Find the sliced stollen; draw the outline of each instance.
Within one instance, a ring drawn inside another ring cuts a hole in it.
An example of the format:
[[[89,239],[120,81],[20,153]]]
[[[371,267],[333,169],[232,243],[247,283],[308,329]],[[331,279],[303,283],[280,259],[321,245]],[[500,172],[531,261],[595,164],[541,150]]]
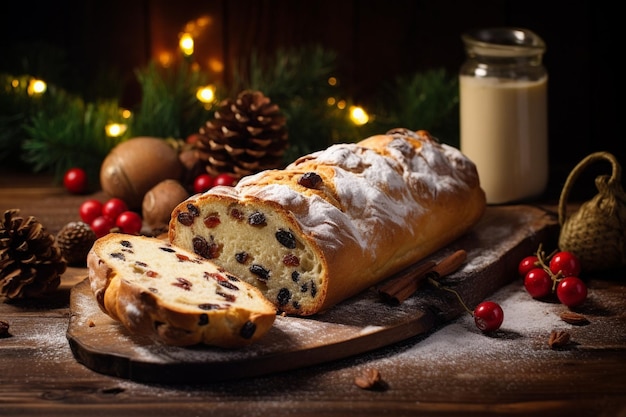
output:
[[[198,255],[176,247],[161,239],[124,234],[112,233],[97,240],[88,255],[87,260],[91,288],[100,307],[107,315],[120,322],[132,333],[148,335],[165,344],[181,346],[204,344],[228,348],[234,348],[248,345],[263,336],[272,326],[276,316],[276,307],[263,296],[259,290]]]
[[[284,313],[299,315],[311,315],[322,311],[358,293],[442,248],[470,230],[480,219],[486,207],[485,194],[481,188],[475,165],[456,148],[439,143],[425,131],[412,132],[406,129],[395,129],[386,134],[374,136],[357,143],[337,144],[326,149],[300,158],[282,170],[268,170],[241,179],[235,187],[218,186],[189,198],[174,209],[169,226],[169,239],[171,243],[207,258],[256,286]]]

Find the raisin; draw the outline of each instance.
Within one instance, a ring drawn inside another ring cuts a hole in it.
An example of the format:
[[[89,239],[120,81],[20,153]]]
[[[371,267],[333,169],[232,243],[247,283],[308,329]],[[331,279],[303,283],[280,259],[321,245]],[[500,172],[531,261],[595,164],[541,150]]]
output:
[[[177,219],[182,225],[186,226],[190,226],[193,224],[194,220],[194,216],[191,214],[187,212],[181,212],[177,214]]]
[[[136,261],[135,264],[141,267],[148,267],[148,264],[144,262],[140,261]]]
[[[256,324],[250,321],[247,321],[242,327],[240,331],[240,336],[245,339],[249,339],[253,337],[253,336],[256,331]]]
[[[235,296],[231,294],[227,294],[219,291],[216,291],[216,294],[222,297],[227,301],[231,302],[235,302],[236,298]]]
[[[306,283],[301,285],[301,292],[303,292],[304,293],[308,291],[309,287],[308,288],[308,283]]]
[[[204,218],[203,222],[206,227],[209,228],[213,228],[219,225],[221,222],[220,218],[218,213],[211,213],[211,214]]]
[[[287,304],[291,298],[291,292],[286,288],[281,288],[278,293],[277,297],[277,301],[280,306],[283,306]]]
[[[239,278],[236,277],[232,275],[228,274],[226,274],[226,276],[229,280],[234,282],[238,282],[240,281]]]
[[[293,254],[289,253],[290,254],[286,254],[283,258],[283,264],[287,266],[298,266],[300,265],[299,258]]]
[[[291,278],[293,282],[298,282],[300,277],[300,273],[297,271],[293,271],[291,275]]]
[[[252,225],[253,226],[262,226],[266,225],[266,218],[264,214],[260,212],[256,211],[255,212],[251,214],[248,218],[248,224]]]
[[[245,264],[247,262],[249,255],[245,252],[239,252],[235,254],[235,258],[237,262],[241,264]]]
[[[263,281],[267,281],[268,280],[271,272],[262,266],[257,264],[253,264],[249,269],[252,274],[256,275],[259,279]]]
[[[199,315],[198,325],[201,326],[207,325],[209,322],[209,316],[205,313],[203,313]]]
[[[312,189],[318,188],[318,186],[322,183],[322,179],[317,173],[313,172],[308,172],[304,174],[303,174],[298,181],[298,185],[299,184],[304,187]]]
[[[170,253],[174,253],[175,251],[175,250],[169,247],[162,247],[158,248],[166,252]]]
[[[124,261],[125,261],[125,255],[119,252],[115,252],[110,254],[110,257]]]
[[[213,259],[218,257],[220,252],[220,247],[214,240],[213,236],[210,237],[211,242],[209,242],[203,237],[199,236],[195,236],[192,240],[193,252],[207,259]]]
[[[299,310],[300,308],[301,307],[299,302],[297,301],[293,301],[292,305],[294,309]]]
[[[289,249],[295,249],[296,247],[296,240],[293,234],[289,231],[283,229],[279,229],[276,233],[275,236],[279,243]]]
[[[244,215],[242,211],[236,208],[233,208],[230,212],[230,216],[239,221],[243,220],[244,219]]]
[[[119,243],[124,247],[128,248],[132,248],[133,246],[131,242],[127,240],[123,240]]]
[[[176,277],[176,282],[171,285],[173,285],[187,291],[191,291],[192,284],[191,282],[184,278],[178,277],[177,279]]]
[[[223,287],[233,290],[239,290],[239,288],[235,285],[228,281],[218,281],[219,285],[220,285]]]
[[[191,203],[187,203],[187,208],[189,212],[192,216],[197,217],[200,215],[200,211],[199,210],[196,206]]]
[[[212,310],[221,309],[221,307],[219,304],[211,303],[204,303],[198,305],[198,308],[204,310]]]
[[[311,296],[314,298],[316,296],[317,292],[317,287],[315,283],[316,282],[311,281]]]

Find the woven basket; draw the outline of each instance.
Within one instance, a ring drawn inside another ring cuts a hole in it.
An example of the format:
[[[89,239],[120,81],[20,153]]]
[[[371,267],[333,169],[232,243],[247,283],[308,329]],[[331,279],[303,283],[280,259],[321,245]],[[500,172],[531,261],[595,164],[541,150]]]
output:
[[[573,252],[580,260],[583,271],[588,272],[619,268],[626,265],[626,195],[621,185],[621,168],[615,157],[611,154],[606,152],[598,152],[589,155],[577,164],[568,176],[560,197],[558,211],[560,227],[559,246],[560,250]],[[598,161],[609,161],[612,166],[612,176],[602,175],[594,179],[598,194],[588,201],[582,204],[578,210],[567,218],[567,199],[575,181],[585,168]]]

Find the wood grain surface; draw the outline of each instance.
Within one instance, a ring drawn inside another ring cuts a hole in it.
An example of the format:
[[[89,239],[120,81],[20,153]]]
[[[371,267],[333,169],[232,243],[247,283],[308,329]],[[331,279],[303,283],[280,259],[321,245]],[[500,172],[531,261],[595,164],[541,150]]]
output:
[[[626,416],[626,276],[623,271],[612,271],[588,277],[589,299],[578,311],[590,320],[587,326],[573,326],[558,320],[563,307],[557,303],[535,301],[526,296],[520,279],[512,279],[489,297],[502,305],[505,312],[503,328],[492,336],[481,335],[467,314],[447,321],[424,334],[353,356],[282,372],[218,382],[169,384],[140,382],[96,372],[76,360],[66,336],[70,319],[70,294],[73,287],[85,279],[85,269],[69,268],[58,291],[45,299],[16,302],[0,301],[0,319],[10,324],[9,335],[0,339],[0,416],[178,416],[374,416]],[[50,230],[57,232],[64,223],[76,219],[76,208],[86,196],[66,196],[60,189],[42,188],[0,189],[0,211],[14,206],[29,214],[41,216]],[[380,390],[363,390],[354,385],[354,378],[369,368],[379,370],[386,386]],[[550,349],[546,342],[553,329],[562,329],[571,333],[572,342],[561,349]],[[499,236],[493,236],[494,247],[498,246]],[[438,318],[443,312],[435,309],[434,313]],[[497,271],[491,271],[495,280],[499,275]],[[468,259],[481,255],[475,252]]]
[[[67,334],[73,351],[78,360],[90,368],[100,372],[144,382],[205,382],[248,377],[285,371],[344,358],[376,349],[431,331],[437,325],[455,318],[466,311],[457,299],[440,290],[419,290],[414,297],[395,307],[382,303],[376,291],[366,291],[312,318],[300,318],[279,315],[273,327],[262,340],[244,349],[231,350],[206,347],[182,348],[155,343],[148,338],[130,334],[120,325],[101,312],[86,280],[73,287],[70,303],[71,320]],[[440,260],[459,248],[468,251],[469,258],[461,269],[444,280],[471,305],[487,297],[516,276],[511,267],[516,264],[516,260],[533,251],[537,241],[545,241],[554,228],[555,218],[542,210],[527,206],[489,207],[480,222],[472,231],[457,242],[433,255],[430,259]]]

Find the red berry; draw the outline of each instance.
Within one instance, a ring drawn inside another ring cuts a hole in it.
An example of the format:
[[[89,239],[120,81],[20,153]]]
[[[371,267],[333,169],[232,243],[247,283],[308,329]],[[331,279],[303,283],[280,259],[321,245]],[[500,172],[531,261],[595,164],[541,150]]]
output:
[[[579,276],[581,269],[581,265],[579,259],[571,252],[566,251],[562,251],[555,254],[551,259],[549,265],[551,272],[556,275],[560,270],[563,276],[567,277],[570,276]]]
[[[137,213],[132,211],[124,211],[117,217],[115,225],[120,228],[123,233],[136,235],[140,233],[142,226],[142,220],[141,216]]]
[[[558,298],[561,303],[569,307],[574,307],[583,303],[586,299],[588,291],[587,292],[587,287],[583,281],[579,278],[574,276],[569,276],[562,279],[557,286],[556,292]]]
[[[86,192],[88,187],[88,180],[86,172],[83,169],[74,167],[76,168],[69,168],[64,175],[63,182],[64,186],[70,193],[77,194],[81,194]]]
[[[214,180],[209,174],[200,174],[195,178],[193,186],[195,193],[200,193],[204,192],[208,190],[213,186]]]
[[[552,278],[548,272],[541,268],[532,268],[526,275],[524,279],[524,285],[528,293],[534,298],[542,298],[548,296],[552,291]]]
[[[103,204],[98,200],[94,199],[90,199],[85,201],[80,205],[79,210],[79,214],[84,223],[91,224],[95,218],[102,215],[102,210]]]
[[[99,216],[93,220],[90,224],[91,229],[93,230],[97,238],[103,237],[103,236],[107,235],[110,231],[115,225],[113,221],[103,216]]]
[[[490,332],[499,329],[503,322],[504,314],[502,309],[499,304],[491,301],[484,301],[477,306],[474,311],[474,318],[477,328],[484,332]]]
[[[518,266],[518,272],[520,276],[521,277],[525,277],[526,275],[530,270],[538,267],[537,263],[538,261],[538,257],[534,255],[524,257]]]
[[[214,181],[214,186],[223,185],[229,186],[233,186],[236,182],[236,178],[231,175],[227,173],[222,173],[217,176]]]
[[[111,198],[103,204],[102,211],[102,215],[110,220],[114,223],[119,215],[124,212],[128,210],[127,204],[122,200],[118,198]]]

